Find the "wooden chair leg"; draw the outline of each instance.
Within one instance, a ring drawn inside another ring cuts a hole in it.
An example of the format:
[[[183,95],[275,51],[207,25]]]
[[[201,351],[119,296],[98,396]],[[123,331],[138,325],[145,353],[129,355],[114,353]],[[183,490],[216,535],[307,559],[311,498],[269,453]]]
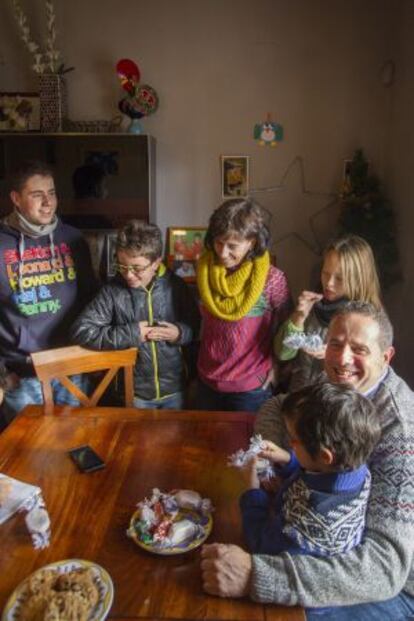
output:
[[[126,407],[133,407],[134,390],[133,389],[133,367],[125,367],[124,372],[125,394],[125,401]]]
[[[51,384],[48,380],[44,380],[41,384],[44,402],[44,410],[45,414],[52,414],[54,409],[53,393]]]

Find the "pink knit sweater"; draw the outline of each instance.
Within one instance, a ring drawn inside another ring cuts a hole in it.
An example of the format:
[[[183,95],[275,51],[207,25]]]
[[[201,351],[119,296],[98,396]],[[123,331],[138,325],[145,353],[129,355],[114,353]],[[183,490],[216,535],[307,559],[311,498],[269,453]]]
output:
[[[256,303],[246,316],[236,321],[225,321],[212,315],[201,305],[202,322],[201,341],[198,363],[199,378],[214,390],[221,392],[245,392],[261,387],[272,365],[272,341],[278,327],[288,316],[291,309],[291,298],[285,275],[281,270],[271,265],[263,292]]]

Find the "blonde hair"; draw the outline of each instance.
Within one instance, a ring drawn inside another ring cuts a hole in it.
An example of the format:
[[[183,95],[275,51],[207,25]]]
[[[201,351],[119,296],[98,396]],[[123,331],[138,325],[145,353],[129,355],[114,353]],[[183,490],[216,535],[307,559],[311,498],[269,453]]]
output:
[[[379,280],[374,256],[370,245],[362,238],[356,235],[346,235],[331,242],[325,249],[323,256],[324,260],[328,254],[333,251],[338,254],[341,267],[345,294],[351,301],[359,301],[372,304],[377,310],[382,308]]]

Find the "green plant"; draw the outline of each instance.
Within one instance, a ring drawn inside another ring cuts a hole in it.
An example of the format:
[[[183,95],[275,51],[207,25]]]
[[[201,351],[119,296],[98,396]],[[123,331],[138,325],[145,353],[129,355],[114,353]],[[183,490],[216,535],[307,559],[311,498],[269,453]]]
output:
[[[362,150],[358,149],[354,154],[353,158],[348,164],[342,188],[340,192],[341,208],[339,220],[340,234],[349,233],[357,234],[369,242],[372,248],[377,262],[382,288],[385,289],[402,278],[398,249],[396,239],[394,214],[390,202],[383,193],[379,179],[374,175],[369,174],[369,164]]]

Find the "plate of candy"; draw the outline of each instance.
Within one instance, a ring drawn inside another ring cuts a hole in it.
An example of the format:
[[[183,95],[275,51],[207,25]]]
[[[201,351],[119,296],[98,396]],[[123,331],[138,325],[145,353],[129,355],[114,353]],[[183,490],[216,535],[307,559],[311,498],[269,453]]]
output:
[[[174,555],[189,552],[201,546],[211,533],[213,523],[212,514],[213,508],[210,500],[202,498],[197,492],[190,490],[175,490],[165,493],[154,487],[151,497],[138,503],[137,509],[132,516],[127,534],[140,547],[149,552],[161,555]]]

